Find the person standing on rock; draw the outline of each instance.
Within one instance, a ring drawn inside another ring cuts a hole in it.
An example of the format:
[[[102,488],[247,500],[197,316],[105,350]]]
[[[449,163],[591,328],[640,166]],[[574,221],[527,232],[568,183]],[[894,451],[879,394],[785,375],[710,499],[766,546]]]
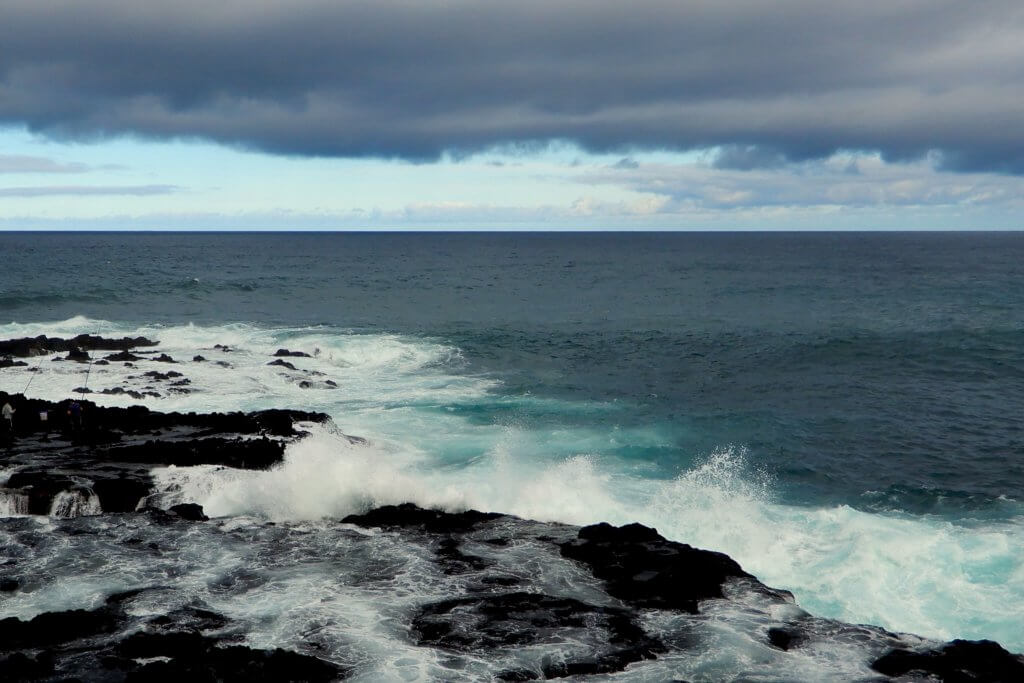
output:
[[[80,431],[82,424],[82,408],[78,401],[72,401],[67,412],[69,418],[72,431]]]
[[[5,426],[8,431],[13,434],[14,431],[13,426],[13,414],[16,412],[9,402],[6,401],[2,409],[2,416],[5,422]]]

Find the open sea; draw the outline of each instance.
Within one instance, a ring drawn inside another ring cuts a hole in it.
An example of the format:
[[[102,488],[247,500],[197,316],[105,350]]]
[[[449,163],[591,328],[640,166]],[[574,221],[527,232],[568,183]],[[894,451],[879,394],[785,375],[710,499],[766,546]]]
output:
[[[291,447],[284,465],[272,471],[233,474],[211,468],[170,468],[156,474],[169,491],[239,525],[264,519],[329,533],[330,520],[388,503],[503,512],[530,519],[578,524],[642,522],[671,539],[727,553],[769,586],[788,589],[811,614],[938,638],[993,639],[1017,653],[1024,645],[1024,233],[343,233],[0,233],[0,339],[41,335],[148,336],[173,357],[188,357],[221,343],[234,349],[230,371],[210,363],[188,368],[192,394],[144,399],[159,411],[227,411],[276,407],[327,412],[345,433],[368,438],[371,448],[345,450],[324,430]],[[28,618],[45,610],[82,608],[131,583],[111,568],[84,572],[54,551],[36,559],[45,572],[67,572],[52,588],[8,599],[1,616]],[[352,619],[346,637],[382,662],[368,678],[389,678],[404,665],[429,678],[433,669],[408,647],[387,665],[391,644],[357,625],[388,609],[352,592],[336,603]],[[96,390],[117,384],[129,370],[43,362],[26,394],[60,401],[85,382]],[[219,609],[279,615],[254,641],[270,647],[296,637],[289,605],[318,587],[312,576],[297,576],[291,592]],[[317,354],[305,364],[340,385],[303,387],[266,365],[267,354],[282,346]],[[23,392],[33,374],[0,368],[0,391]],[[208,551],[211,567],[244,551],[226,547]],[[89,395],[104,405],[130,405],[131,397]]]

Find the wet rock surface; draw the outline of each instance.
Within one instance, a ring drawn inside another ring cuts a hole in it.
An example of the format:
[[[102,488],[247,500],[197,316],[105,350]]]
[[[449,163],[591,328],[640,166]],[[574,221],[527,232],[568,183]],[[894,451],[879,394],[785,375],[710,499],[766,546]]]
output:
[[[872,668],[889,676],[896,677],[910,675],[921,677],[929,677],[951,683],[965,683],[978,681],[1003,682],[1024,681],[1024,658],[1010,653],[993,641],[975,641],[955,640],[940,648],[921,651],[911,651],[900,648],[893,650],[874,662]]]
[[[159,343],[142,337],[114,339],[94,335],[82,334],[70,339],[41,336],[0,341],[0,356],[27,357],[57,353],[78,352],[86,352],[90,350],[106,350],[126,352],[134,348],[155,346]]]
[[[273,355],[276,357],[303,357],[308,358],[313,357],[308,353],[300,351],[292,351],[287,349],[281,348],[276,351]]]
[[[102,681],[332,681],[346,678],[349,672],[344,668],[315,657],[281,649],[258,649],[236,644],[230,635],[219,635],[232,624],[226,617],[206,609],[190,607],[152,618],[139,625],[125,610],[144,590],[111,596],[99,609],[44,613],[27,621],[11,617],[0,621],[0,679],[9,681],[69,680]]]
[[[523,592],[514,592],[452,599],[428,604],[413,619],[412,626],[419,644],[470,652],[493,649],[522,647],[559,640],[590,640],[596,644],[585,656],[544,663],[541,672],[546,679],[621,671],[632,662],[654,658],[668,649],[663,643],[647,635],[630,610],[592,605],[570,598]]]
[[[722,555],[667,541],[653,529],[637,525],[578,527],[532,522],[505,515],[476,512],[449,513],[406,505],[380,507],[333,524],[332,540],[311,552],[304,561],[340,568],[368,561],[355,585],[391,587],[409,573],[445,577],[389,617],[390,626],[408,647],[429,649],[438,662],[450,662],[452,679],[521,681],[569,678],[575,680],[652,666],[665,657],[704,658],[706,649],[738,647],[739,643],[697,635],[696,626],[718,622],[729,605],[749,619],[759,615],[774,626],[759,632],[765,647],[780,657],[807,658],[812,652],[858,647],[866,654],[862,680],[1018,681],[1023,661],[994,643],[956,641],[946,644],[872,627],[816,618],[797,608],[785,592],[769,589]],[[173,574],[157,571],[146,585],[108,596],[99,607],[0,620],[0,679],[127,681],[156,680],[337,680],[360,674],[361,656],[348,643],[325,640],[322,632],[331,625],[319,616],[300,628],[288,648],[260,648],[247,645],[247,624],[238,623],[189,592],[174,594]],[[195,530],[206,530],[195,548],[237,533],[246,547],[258,543],[262,564],[246,562],[208,576],[205,589],[219,600],[230,593],[243,602],[274,593],[305,552],[293,542],[310,534],[308,527],[289,528],[269,522],[241,528],[229,518],[209,521],[200,506],[184,504],[165,510],[149,508],[120,517],[124,552],[168,558],[177,551],[173,540]],[[0,569],[8,596],[31,588],[37,579],[20,574],[18,560]],[[69,520],[57,533],[87,540],[106,528],[98,521],[82,527]],[[644,583],[643,591],[621,590],[622,576],[602,577],[608,566],[619,566]],[[400,545],[421,559],[406,565],[378,551]],[[684,585],[670,585],[645,576],[655,570]],[[488,674],[465,668],[475,662],[491,662]],[[570,558],[564,550],[586,547],[585,559]],[[29,545],[47,542],[42,531],[24,538]],[[672,680],[675,676],[649,677],[641,680]],[[710,593],[720,596],[700,599],[691,596]]]
[[[680,609],[696,615],[699,600],[723,597],[721,586],[726,580],[741,577],[752,578],[734,561],[725,554],[696,549],[688,545],[665,540],[653,529],[637,524],[616,527],[603,523],[582,528],[577,539],[561,545],[562,555],[589,565],[596,576],[606,581],[611,595],[638,606]]]
[[[17,468],[0,489],[0,493],[25,497],[27,514],[47,515],[62,492],[79,492],[87,498],[95,495],[103,512],[130,512],[152,490],[151,468],[161,466],[218,465],[241,469],[268,469],[282,461],[286,443],[302,435],[294,427],[295,421],[327,422],[326,414],[284,410],[271,410],[248,413],[160,413],[138,405],[127,408],[105,407],[80,399],[81,417],[77,422],[71,414],[71,399],[56,403],[0,392],[0,404],[10,401],[17,408],[14,433],[0,433],[0,465]]]

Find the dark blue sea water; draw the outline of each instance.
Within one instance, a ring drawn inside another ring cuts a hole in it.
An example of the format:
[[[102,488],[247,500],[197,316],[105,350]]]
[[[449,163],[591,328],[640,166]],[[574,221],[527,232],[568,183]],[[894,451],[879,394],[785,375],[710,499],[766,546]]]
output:
[[[408,480],[386,494],[432,504],[471,505],[564,522],[643,520],[676,539],[728,552],[767,583],[790,589],[813,612],[937,636],[990,637],[1024,650],[1017,614],[1024,603],[1024,233],[867,233],[244,234],[0,233],[0,335],[146,332],[171,348],[206,348],[218,342],[241,347],[315,346],[329,352],[343,387],[329,396],[294,390],[256,373],[237,386],[211,377],[209,389],[182,400],[192,409],[281,405],[322,409],[375,438]],[[74,378],[38,379],[38,395],[58,398],[70,390]],[[26,376],[0,370],[0,389],[20,392]],[[305,516],[347,509],[336,501],[328,505],[279,514]],[[234,500],[223,514],[250,510]],[[151,407],[180,408],[170,398]]]

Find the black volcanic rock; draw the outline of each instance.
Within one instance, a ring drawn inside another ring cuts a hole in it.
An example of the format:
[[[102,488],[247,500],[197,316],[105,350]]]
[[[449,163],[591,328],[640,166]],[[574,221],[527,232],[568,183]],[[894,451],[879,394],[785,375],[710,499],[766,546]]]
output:
[[[92,611],[79,610],[45,613],[27,621],[11,618],[0,621],[0,681],[79,680],[76,676],[85,675],[90,680],[137,681],[191,681],[195,682],[232,681],[270,682],[275,681],[332,681],[348,677],[349,671],[318,658],[281,649],[263,650],[225,643],[222,638],[204,635],[200,631],[222,628],[230,623],[221,615],[202,609],[187,607],[150,620],[143,631],[124,630],[129,619],[120,605],[142,591],[130,591],[110,598],[105,606]]]
[[[302,357],[309,358],[312,356],[310,354],[300,351],[291,351],[287,349],[281,348],[276,351],[273,355],[276,357]]]
[[[6,488],[20,491],[28,496],[28,514],[45,515],[49,513],[54,498],[63,491],[72,489],[79,485],[77,480],[70,476],[43,470],[27,468],[14,472],[7,481]]]
[[[75,348],[70,350],[65,358],[67,360],[82,362],[86,362],[90,360],[89,352]]]
[[[125,362],[128,361],[137,361],[142,360],[142,357],[138,356],[127,351],[124,351],[106,356],[104,360],[111,361]]]
[[[157,381],[165,381],[173,378],[182,377],[182,373],[174,371],[168,371],[167,373],[163,373],[156,371],[150,371],[143,373],[143,376],[151,378]]]
[[[104,513],[133,512],[152,489],[151,467],[172,465],[187,466],[206,464],[246,469],[266,469],[282,461],[286,440],[301,435],[292,425],[296,420],[322,422],[328,419],[325,414],[283,410],[269,410],[250,413],[204,414],[157,413],[142,406],[109,409],[81,399],[82,426],[71,425],[69,414],[70,400],[54,403],[0,392],[0,404],[9,401],[18,409],[14,435],[0,434],[5,443],[5,465],[19,465],[1,488],[25,498],[29,514],[46,515],[61,492],[77,492],[82,495],[95,494]],[[48,419],[42,421],[40,414],[45,413]]]
[[[413,619],[412,626],[418,644],[465,652],[521,648],[538,643],[577,642],[585,637],[592,652],[585,657],[545,665],[543,675],[547,678],[597,674],[621,671],[630,663],[653,658],[667,649],[662,642],[647,635],[637,622],[632,611],[621,608],[594,606],[575,599],[527,592],[516,592],[455,598],[425,605]]]
[[[262,434],[285,437],[298,435],[292,424],[298,421],[324,423],[330,419],[325,413],[277,409],[271,409],[246,413],[160,413],[139,405],[127,407],[103,407],[89,401],[79,400],[83,413],[82,421],[87,430],[116,430],[124,435],[149,433],[156,429],[184,428],[201,432],[206,435],[225,434]],[[53,402],[36,399],[27,399],[22,395],[0,391],[0,404],[10,401],[22,419],[16,421],[16,428],[20,434],[66,430],[69,426],[67,413],[71,399]],[[113,389],[106,389],[100,393],[127,394],[131,392],[118,387]],[[45,410],[50,418],[45,422],[38,420],[38,415]]]
[[[995,683],[1016,683],[1024,680],[1024,657],[1010,653],[994,642],[985,640],[978,641],[955,640],[938,649],[921,652],[915,652],[904,649],[895,649],[872,663],[872,669],[889,676],[901,676],[912,674],[923,676],[934,676],[947,683],[972,683],[980,681]]]
[[[293,370],[293,371],[297,369],[292,363],[279,359],[267,363],[267,365],[272,366],[278,366]]]
[[[461,544],[458,539],[450,537],[442,540],[435,552],[443,571],[450,575],[485,569],[493,565],[493,562],[481,557],[464,553],[461,549]]]
[[[156,346],[158,342],[150,340],[144,337],[113,339],[86,334],[82,334],[71,339],[53,338],[43,335],[33,338],[23,338],[0,341],[0,355],[20,357],[26,357],[50,353],[68,352],[75,349],[86,351],[91,350],[101,350],[126,351],[136,347]]]
[[[0,368],[19,367],[24,367],[28,366],[28,363],[21,361],[16,361],[8,357],[3,357],[5,358],[0,358]]]
[[[692,548],[688,545],[665,540],[653,529],[637,524],[616,527],[604,523],[580,528],[577,540],[559,545],[563,556],[582,562],[591,568],[595,576],[606,581],[609,594],[637,606],[680,609],[693,614],[699,613],[697,604],[700,600],[723,597],[722,585],[728,578],[754,578],[742,570],[739,564],[725,554]]]
[[[768,638],[770,643],[774,646],[784,651],[788,651],[802,642],[803,636],[800,632],[794,629],[775,627],[768,630]]]
[[[116,610],[105,607],[93,611],[79,610],[43,613],[26,622],[12,616],[0,621],[0,649],[8,651],[25,648],[46,648],[100,633],[111,632],[118,627],[119,620]]]
[[[106,451],[106,457],[116,462],[129,463],[142,463],[153,466],[172,465],[181,467],[204,464],[221,465],[243,469],[266,469],[283,461],[284,443],[265,438],[250,439],[199,438],[186,441],[150,440],[143,443],[120,446]]]
[[[53,657],[47,650],[32,656],[20,652],[16,652],[5,658],[0,658],[0,680],[7,681],[38,681],[48,677],[55,672]]]
[[[418,527],[433,533],[465,532],[472,529],[479,523],[499,518],[504,515],[496,513],[484,513],[474,510],[457,513],[448,513],[436,510],[427,510],[408,503],[397,506],[390,505],[379,507],[364,514],[346,516],[342,522],[365,527]]]
[[[194,503],[184,503],[176,505],[170,507],[169,510],[183,519],[194,521],[208,521],[209,517],[205,515],[204,511],[202,506]]]
[[[99,499],[102,510],[109,513],[130,512],[135,511],[139,503],[150,491],[152,487],[152,481],[148,471],[142,470],[122,471],[119,476],[99,479],[93,483],[92,488]]]

